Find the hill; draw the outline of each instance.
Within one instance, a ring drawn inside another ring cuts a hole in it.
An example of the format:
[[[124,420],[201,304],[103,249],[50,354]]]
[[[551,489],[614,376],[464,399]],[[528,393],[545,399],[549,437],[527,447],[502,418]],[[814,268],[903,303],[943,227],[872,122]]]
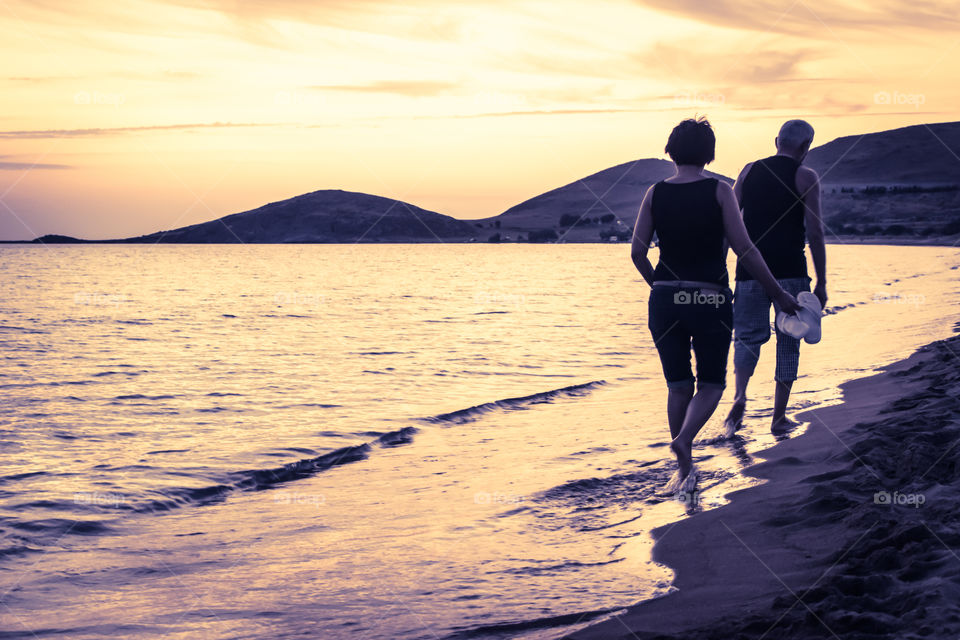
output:
[[[596,241],[617,235],[622,237],[632,232],[641,201],[649,186],[674,174],[673,162],[653,158],[631,161],[611,167],[546,192],[516,205],[493,217],[474,221],[483,231],[484,236],[498,233],[503,237],[531,239],[530,234],[541,235],[548,241],[553,233],[564,241]],[[732,183],[731,178],[708,172],[710,176]]]
[[[829,237],[864,237],[880,241],[888,237],[913,242],[942,242],[960,232],[960,122],[912,126],[859,136],[842,137],[811,150],[805,163],[820,173],[823,184],[823,209]]]
[[[368,194],[338,190],[317,191],[200,224],[111,242],[146,243],[295,243],[529,241],[593,242],[612,239],[629,240],[641,200],[649,186],[675,173],[673,162],[649,158],[619,164],[542,193],[491,217],[477,220],[461,220],[396,200]],[[951,243],[960,230],[960,122],[912,126],[858,136],[844,136],[811,150],[806,162],[822,175],[828,239],[844,241],[852,240]],[[74,238],[49,234],[35,241],[49,243],[84,242]],[[731,178],[708,172],[710,176],[731,182]]]
[[[871,185],[886,184],[909,185],[934,184],[955,184],[960,180],[960,122],[911,126],[874,133],[841,137],[811,150],[805,162],[820,173],[825,184],[848,185]]]
[[[368,194],[339,190],[320,190],[207,222],[120,241],[140,243],[325,243],[470,241],[475,234],[474,229],[469,223],[400,201]]]

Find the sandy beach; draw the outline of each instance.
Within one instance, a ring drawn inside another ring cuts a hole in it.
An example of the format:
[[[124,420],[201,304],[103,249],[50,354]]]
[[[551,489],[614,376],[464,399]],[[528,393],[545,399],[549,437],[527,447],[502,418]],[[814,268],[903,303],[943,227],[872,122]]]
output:
[[[799,414],[810,425],[805,433],[759,454],[765,460],[744,472],[767,482],[729,494],[731,503],[654,530],[654,559],[675,570],[675,593],[639,604],[620,615],[567,636],[572,640],[706,638],[956,638],[960,633],[960,523],[956,513],[960,451],[955,447],[960,431],[960,336],[928,345],[879,374],[843,384],[843,403]]]

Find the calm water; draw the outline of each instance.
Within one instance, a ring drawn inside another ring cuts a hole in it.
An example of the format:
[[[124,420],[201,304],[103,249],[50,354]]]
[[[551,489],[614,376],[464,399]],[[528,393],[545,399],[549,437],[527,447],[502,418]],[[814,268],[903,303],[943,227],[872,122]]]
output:
[[[593,617],[669,590],[671,572],[649,561],[649,528],[683,516],[690,507],[656,495],[670,474],[659,365],[645,325],[647,291],[630,265],[627,245],[462,245],[364,246],[8,246],[0,249],[3,277],[0,301],[0,629],[5,637],[138,638],[552,638]],[[960,250],[949,248],[830,246],[831,301],[822,344],[804,348],[793,410],[838,399],[837,384],[907,355],[919,345],[949,335],[960,316],[957,302]],[[722,504],[725,492],[749,483],[736,472],[775,441],[768,431],[771,381],[757,378],[741,438],[696,448],[705,475],[701,509]],[[773,376],[773,348],[767,348],[757,371]],[[715,433],[730,399],[728,395],[706,433]]]

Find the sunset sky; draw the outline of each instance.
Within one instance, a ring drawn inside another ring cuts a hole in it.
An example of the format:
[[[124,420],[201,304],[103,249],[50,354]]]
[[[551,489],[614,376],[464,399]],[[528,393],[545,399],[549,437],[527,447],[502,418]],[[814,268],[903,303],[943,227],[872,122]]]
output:
[[[682,118],[705,113],[718,131],[718,155],[712,170],[734,176],[745,162],[768,153],[781,120],[803,116],[817,128],[817,144],[837,137],[920,123],[960,120],[956,59],[960,54],[960,26],[954,2],[716,0],[489,2],[236,0],[75,2],[1,0],[2,106],[0,113],[0,239],[29,239],[50,232],[90,238],[124,237],[196,223],[318,189],[339,188],[395,198],[463,219],[492,216],[525,199],[621,162],[661,156],[669,129]]]

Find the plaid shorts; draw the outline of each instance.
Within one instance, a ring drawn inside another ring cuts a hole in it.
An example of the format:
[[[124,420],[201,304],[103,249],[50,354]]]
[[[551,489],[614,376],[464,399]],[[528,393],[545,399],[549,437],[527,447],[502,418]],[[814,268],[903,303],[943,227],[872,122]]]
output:
[[[734,323],[734,365],[737,370],[753,372],[759,359],[761,346],[769,340],[771,332],[770,307],[772,303],[776,312],[779,310],[756,280],[737,281],[734,297],[733,319]],[[791,382],[797,379],[799,360],[800,340],[776,330],[776,366],[774,378],[779,382]],[[778,279],[781,287],[794,296],[798,295],[801,291],[810,291],[810,277]]]

